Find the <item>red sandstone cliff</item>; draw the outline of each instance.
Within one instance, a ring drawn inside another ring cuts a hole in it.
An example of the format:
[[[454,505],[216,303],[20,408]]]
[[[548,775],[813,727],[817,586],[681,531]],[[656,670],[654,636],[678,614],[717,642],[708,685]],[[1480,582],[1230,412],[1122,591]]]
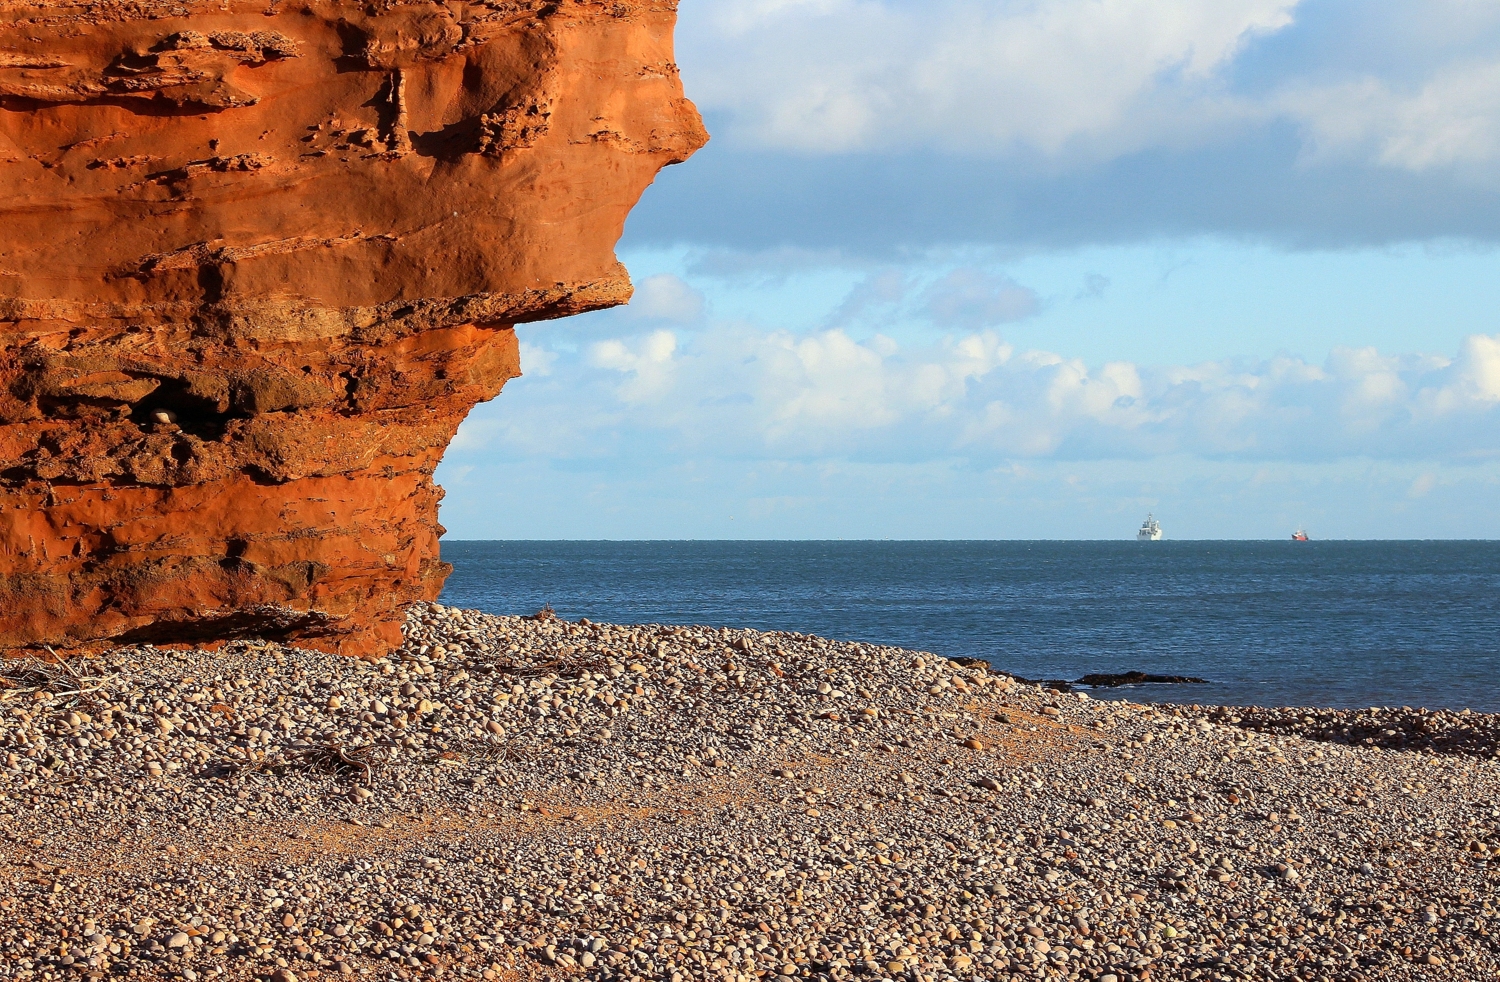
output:
[[[0,1],[0,648],[113,639],[180,641],[263,635],[360,655],[398,644],[402,604],[436,597],[448,569],[438,557],[436,464],[465,414],[520,372],[512,325],[624,303],[631,287],[612,251],[630,209],[661,167],[687,159],[707,138],[671,59],[676,0],[584,0],[358,4],[336,0],[118,4]]]

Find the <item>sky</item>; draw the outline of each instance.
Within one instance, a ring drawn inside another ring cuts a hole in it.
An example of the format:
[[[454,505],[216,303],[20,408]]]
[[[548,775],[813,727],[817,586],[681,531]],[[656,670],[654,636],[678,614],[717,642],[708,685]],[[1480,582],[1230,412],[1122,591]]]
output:
[[[890,538],[1127,539],[1151,511],[1172,538],[1283,538],[1302,525],[1316,538],[1500,538],[1500,2],[1491,0],[838,0],[682,0],[677,45],[684,81],[714,137],[706,150],[662,174],[632,215],[619,251],[638,287],[629,307],[519,328],[524,376],[466,420],[439,471],[448,538]]]

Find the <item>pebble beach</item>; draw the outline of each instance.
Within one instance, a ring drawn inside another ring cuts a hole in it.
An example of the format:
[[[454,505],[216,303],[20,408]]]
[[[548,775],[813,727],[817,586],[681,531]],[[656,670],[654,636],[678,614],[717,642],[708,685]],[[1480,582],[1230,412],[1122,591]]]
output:
[[[410,609],[404,648],[373,663],[256,641],[207,650],[129,647],[60,664],[12,659],[0,664],[0,979],[597,979],[601,980],[954,979],[1492,979],[1500,975],[1500,718],[1404,707],[1333,711],[1142,705],[1118,694],[1050,692],[966,660],[798,634],[680,626],[622,626],[488,615],[435,605]]]

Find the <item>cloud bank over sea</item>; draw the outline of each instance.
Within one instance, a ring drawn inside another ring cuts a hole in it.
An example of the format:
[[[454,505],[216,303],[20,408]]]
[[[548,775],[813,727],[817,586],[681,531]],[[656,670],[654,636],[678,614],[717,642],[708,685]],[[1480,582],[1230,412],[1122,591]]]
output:
[[[747,324],[716,324],[690,334],[659,328],[642,335],[596,341],[568,353],[528,347],[543,394],[529,395],[527,413],[466,424],[455,446],[466,451],[498,441],[517,449],[533,444],[538,429],[560,453],[608,451],[605,435],[623,428],[649,434],[676,453],[706,453],[729,458],[818,458],[827,455],[891,462],[928,460],[960,455],[985,460],[1041,457],[1074,460],[1136,459],[1176,453],[1251,461],[1313,461],[1363,457],[1451,462],[1500,458],[1500,336],[1470,335],[1454,355],[1384,354],[1374,349],[1337,349],[1320,364],[1285,355],[1258,362],[1218,361],[1151,367],[1124,361],[1093,366],[1051,351],[1019,349],[990,330],[947,337],[928,345],[909,348],[882,334],[860,341],[838,328],[807,334],[762,330]]]

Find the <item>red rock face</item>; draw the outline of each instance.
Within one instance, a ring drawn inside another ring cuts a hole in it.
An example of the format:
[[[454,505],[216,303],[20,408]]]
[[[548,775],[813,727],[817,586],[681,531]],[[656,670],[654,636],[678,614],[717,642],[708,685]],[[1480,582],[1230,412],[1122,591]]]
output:
[[[258,635],[364,656],[399,644],[402,605],[436,597],[449,568],[439,560],[435,467],[465,414],[521,372],[512,325],[621,304],[631,289],[613,251],[629,210],[661,167],[687,159],[707,138],[671,59],[676,0],[493,0],[487,3],[217,2],[114,5],[0,0],[0,649],[112,640],[199,641]]]

